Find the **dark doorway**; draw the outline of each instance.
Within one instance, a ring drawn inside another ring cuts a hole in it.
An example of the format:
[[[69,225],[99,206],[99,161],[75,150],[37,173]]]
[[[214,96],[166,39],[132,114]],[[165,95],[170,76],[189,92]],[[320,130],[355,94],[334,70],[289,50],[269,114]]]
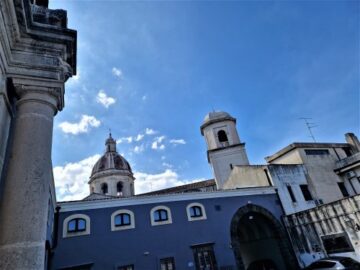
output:
[[[266,209],[255,205],[248,205],[239,209],[233,217],[231,225],[231,233],[232,245],[238,269],[245,270],[278,270],[297,269],[297,265],[284,229],[279,221]]]

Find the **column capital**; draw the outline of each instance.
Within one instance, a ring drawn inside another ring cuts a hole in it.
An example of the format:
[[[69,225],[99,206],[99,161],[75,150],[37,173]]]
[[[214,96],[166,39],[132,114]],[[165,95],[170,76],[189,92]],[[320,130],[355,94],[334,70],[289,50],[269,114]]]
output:
[[[19,98],[17,102],[17,106],[27,101],[46,103],[54,109],[54,114],[63,109],[64,105],[64,83],[52,81],[41,80],[37,80],[25,78],[12,78],[12,81],[16,94]]]

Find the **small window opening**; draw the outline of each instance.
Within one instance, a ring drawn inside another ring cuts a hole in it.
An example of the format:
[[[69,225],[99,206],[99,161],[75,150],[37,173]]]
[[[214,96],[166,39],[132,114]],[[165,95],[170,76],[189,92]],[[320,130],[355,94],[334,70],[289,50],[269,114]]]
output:
[[[304,184],[305,185],[300,185],[301,190],[304,197],[305,201],[309,201],[313,200],[312,196],[308,188],[308,185]]]
[[[122,189],[123,191],[123,183],[122,182],[118,182],[117,185],[117,194],[118,196],[122,196],[123,194]]]
[[[342,182],[338,182],[338,185],[341,192],[344,197],[349,197],[349,194],[346,188],[344,183]]]
[[[67,225],[67,231],[71,233],[76,232],[81,232],[86,230],[86,220],[81,218],[77,218],[70,220]]]
[[[154,221],[157,222],[164,221],[168,220],[168,214],[167,210],[163,209],[159,209],[154,212]]]
[[[121,213],[121,214],[115,216],[115,226],[126,226],[131,224],[131,218],[129,214],[125,213]]]
[[[228,142],[228,138],[226,132],[224,130],[220,130],[220,132],[219,130],[217,134],[218,136],[219,142],[223,143],[224,142]]]
[[[103,194],[107,194],[108,192],[108,185],[105,183],[104,182],[101,186],[101,189]]]
[[[296,198],[295,197],[292,189],[290,185],[287,186],[287,187],[289,195],[290,195],[292,202],[296,202]]]
[[[160,269],[163,270],[175,270],[175,261],[173,257],[168,257],[170,258],[166,258],[160,259]]]
[[[197,206],[192,206],[190,209],[190,217],[199,217],[203,216],[201,207]]]

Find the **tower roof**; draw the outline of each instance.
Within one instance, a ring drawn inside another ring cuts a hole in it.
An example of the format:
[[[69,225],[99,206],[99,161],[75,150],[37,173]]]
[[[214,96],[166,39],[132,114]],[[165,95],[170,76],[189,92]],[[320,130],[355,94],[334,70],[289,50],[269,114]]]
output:
[[[234,121],[236,124],[236,119],[229,114],[229,113],[222,111],[212,111],[214,112],[209,112],[205,117],[202,125],[201,126],[201,132],[203,135],[203,129],[211,124],[227,120]]]
[[[92,170],[91,177],[89,178],[93,178],[96,174],[110,170],[118,170],[123,172],[126,174],[131,174],[132,176],[132,171],[130,165],[124,157],[117,153],[116,148],[116,142],[112,137],[110,132],[110,134],[105,143],[106,147],[105,153],[104,154],[95,164]]]

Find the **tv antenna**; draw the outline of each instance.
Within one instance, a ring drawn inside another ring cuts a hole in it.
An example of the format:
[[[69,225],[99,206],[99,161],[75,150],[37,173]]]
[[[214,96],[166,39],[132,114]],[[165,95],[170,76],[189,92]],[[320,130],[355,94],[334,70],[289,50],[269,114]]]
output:
[[[304,120],[306,126],[309,132],[310,136],[313,140],[315,143],[316,141],[315,137],[312,131],[313,127],[314,128],[318,126],[316,125],[315,124],[308,121],[309,120],[313,119],[312,118],[300,117],[302,118],[298,118]]]

